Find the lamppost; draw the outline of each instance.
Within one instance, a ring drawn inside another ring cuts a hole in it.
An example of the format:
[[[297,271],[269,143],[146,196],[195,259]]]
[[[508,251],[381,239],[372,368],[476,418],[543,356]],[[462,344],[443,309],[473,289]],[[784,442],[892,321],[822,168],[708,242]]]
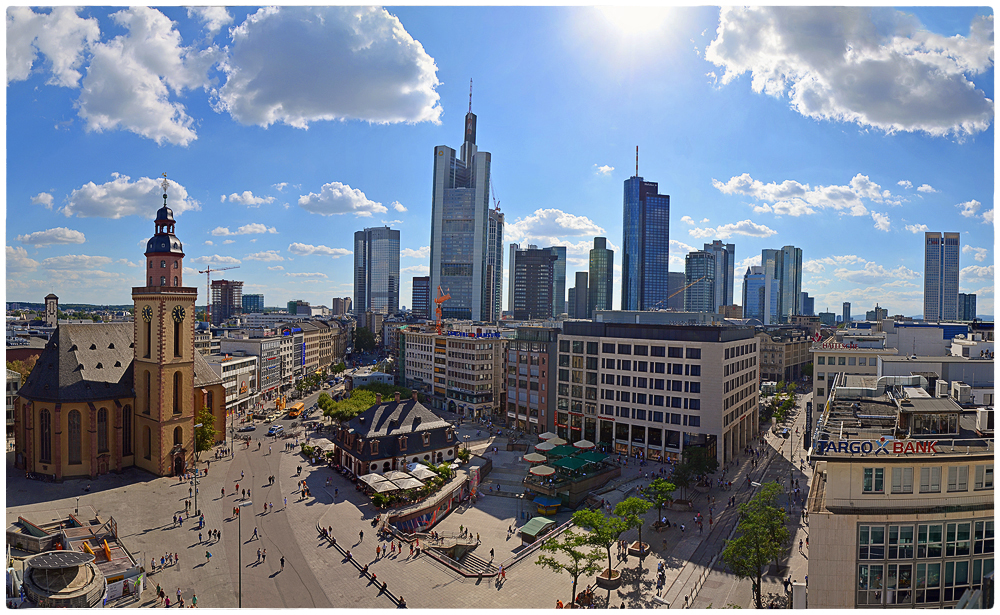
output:
[[[252,506],[252,501],[247,500],[238,504],[237,518],[238,522],[238,565],[239,569],[238,592],[238,607],[242,608],[242,550],[241,515],[239,509],[240,508],[248,506]]]
[[[465,442],[465,448],[468,452],[469,448],[469,443],[470,435],[467,434],[463,436],[463,438]]]
[[[198,471],[199,473],[197,462],[197,434],[195,437],[196,459],[195,463],[193,485],[194,483],[194,504],[195,516],[199,515],[197,504],[198,488]],[[195,429],[203,427],[203,424],[199,423],[194,426]]]

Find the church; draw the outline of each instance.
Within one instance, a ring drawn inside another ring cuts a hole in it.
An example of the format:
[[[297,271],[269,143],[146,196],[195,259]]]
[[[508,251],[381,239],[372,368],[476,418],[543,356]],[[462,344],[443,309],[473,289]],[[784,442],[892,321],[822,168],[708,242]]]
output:
[[[195,462],[195,425],[198,412],[204,407],[212,411],[218,441],[224,440],[226,428],[225,387],[194,345],[196,287],[183,286],[183,246],[174,233],[175,220],[167,202],[167,179],[162,180],[164,205],[157,211],[154,236],[148,240],[145,253],[145,285],[131,288],[134,306],[133,323],[65,324],[58,326],[21,389],[15,404],[15,467],[54,478],[93,477],[135,466],[160,477],[185,473]]]

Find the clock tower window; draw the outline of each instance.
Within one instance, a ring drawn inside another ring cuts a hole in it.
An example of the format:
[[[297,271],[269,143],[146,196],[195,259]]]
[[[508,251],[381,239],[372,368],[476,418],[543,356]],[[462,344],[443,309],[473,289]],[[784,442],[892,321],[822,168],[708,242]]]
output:
[[[166,278],[165,276],[161,276],[160,279],[160,286],[166,286]]]
[[[182,326],[182,322],[174,322],[174,357],[182,357],[181,348]]]
[[[144,358],[151,358],[151,322],[147,321],[144,323],[145,331],[145,351]]]
[[[177,287],[179,284],[178,276],[175,275],[173,278],[173,286]]]

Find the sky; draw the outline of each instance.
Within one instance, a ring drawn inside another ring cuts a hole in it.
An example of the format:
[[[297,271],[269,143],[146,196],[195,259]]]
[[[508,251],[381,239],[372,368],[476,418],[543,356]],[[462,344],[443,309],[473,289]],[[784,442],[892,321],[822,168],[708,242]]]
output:
[[[803,290],[815,297],[815,311],[835,311],[850,300],[854,316],[879,306],[911,317],[922,313],[924,231],[962,232],[960,291],[977,293],[978,314],[993,314],[994,104],[993,12],[991,8],[824,8],[362,7],[7,8],[6,300],[39,302],[51,291],[64,303],[130,304],[132,287],[144,285],[143,254],[159,206],[163,173],[185,256],[184,285],[200,287],[198,304],[204,302],[206,278],[199,270],[239,266],[212,276],[244,281],[243,293],[263,293],[267,307],[297,300],[329,306],[333,297],[353,296],[353,232],[384,224],[401,231],[401,305],[411,305],[411,277],[428,274],[433,148],[460,146],[471,81],[479,151],[491,151],[494,197],[506,218],[504,243],[568,246],[567,286],[586,265],[594,236],[605,236],[615,252],[614,308],[619,308],[623,182],[637,172],[670,197],[671,271],[683,271],[685,254],[717,239],[735,244],[735,303],[740,303],[743,273],[765,249],[793,245],[803,250]]]

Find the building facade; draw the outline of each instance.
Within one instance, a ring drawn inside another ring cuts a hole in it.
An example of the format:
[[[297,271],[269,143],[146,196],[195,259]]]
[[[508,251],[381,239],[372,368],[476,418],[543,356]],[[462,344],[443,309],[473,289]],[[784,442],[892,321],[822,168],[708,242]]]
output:
[[[766,274],[763,266],[749,266],[744,276],[742,297],[744,318],[757,320],[762,325],[777,324],[779,288],[779,282]]]
[[[975,320],[977,316],[976,303],[976,294],[959,293],[958,298],[958,315],[957,319],[960,321],[970,321]]]
[[[280,341],[276,336],[251,339],[240,339],[226,338],[221,340],[220,351],[224,354],[238,357],[243,356],[257,356],[257,375],[258,389],[260,393],[261,401],[273,401],[281,391],[282,373]]]
[[[717,313],[715,297],[716,285],[715,277],[717,270],[714,253],[705,251],[697,251],[686,254],[685,259],[685,267],[686,287],[684,292],[685,300],[685,312],[704,312]]]
[[[513,304],[509,306],[513,318],[517,320],[527,320],[535,318],[549,318],[552,313],[556,255],[550,248],[540,249],[530,246],[525,250],[519,249],[514,251],[514,260],[511,265],[513,288]]]
[[[801,305],[800,311],[801,315],[810,316],[815,316],[815,299],[805,292],[802,292],[800,301]]]
[[[614,267],[614,251],[607,248],[607,240],[603,237],[594,237],[594,246],[589,253],[589,266],[587,284],[587,315],[577,314],[577,318],[593,318],[597,310],[612,310]]]
[[[334,297],[331,302],[331,314],[335,317],[347,315],[353,313],[352,306],[354,301],[349,297],[340,298]]]
[[[960,259],[960,233],[952,232],[925,232],[924,241],[925,254],[924,265],[924,295],[923,316],[924,320],[955,320],[958,316],[958,302]]]
[[[242,294],[242,313],[256,313],[263,312],[264,308],[264,294]]]
[[[584,271],[578,271],[575,275],[575,286],[570,291],[570,304],[568,314],[570,317],[584,319],[592,318],[592,314],[589,307],[589,279],[588,272]]]
[[[356,316],[371,311],[389,315],[394,314],[399,311],[399,232],[386,226],[367,228],[354,234],[354,308]]]
[[[521,327],[516,330],[515,339],[510,341],[506,358],[507,396],[507,424],[526,433],[537,434],[555,430],[554,402],[556,387],[556,372],[554,368],[556,360],[559,329],[538,327]]]
[[[552,311],[552,316],[557,317],[566,312],[566,246],[554,246],[549,248],[556,257],[554,264],[553,298]]]
[[[668,272],[668,282],[669,294],[666,308],[673,311],[682,312],[685,310],[684,303],[684,288],[686,285],[686,276],[684,272]]]
[[[809,351],[813,341],[806,330],[780,330],[761,332],[756,335],[760,345],[760,374],[762,381],[787,382],[794,382],[802,376],[802,370],[807,363],[813,359]]]
[[[778,299],[777,312],[779,321],[788,322],[791,316],[801,314],[801,306],[802,250],[789,245],[778,250],[772,249],[762,249],[762,265],[765,276],[778,284]]]
[[[260,396],[257,378],[259,372],[258,357],[250,355],[243,356],[223,355],[217,354],[206,357],[207,362],[217,376],[221,378],[225,393],[227,413],[232,414],[251,413],[258,408]],[[214,425],[215,429],[226,432],[226,425]]]
[[[814,411],[819,411],[830,393],[830,386],[836,374],[846,375],[873,376],[878,373],[878,359],[882,356],[893,356],[897,354],[897,348],[887,347],[884,335],[850,335],[839,338],[831,336],[812,343],[809,349],[814,366],[813,385],[813,395]]]
[[[658,194],[658,183],[644,181],[642,177],[634,176],[624,181],[622,290],[620,310],[642,311],[665,306],[669,295],[667,273],[669,269],[669,228],[670,196]]]
[[[220,326],[229,319],[242,314],[242,293],[243,281],[224,280],[213,280],[211,284],[211,304],[212,310],[211,321],[214,326]]]
[[[722,305],[733,305],[734,288],[735,244],[725,244],[720,240],[716,240],[711,243],[704,244],[703,251],[713,254],[715,258],[715,282],[713,311],[719,313]]]
[[[430,281],[430,276],[416,276],[412,278],[412,290],[411,311],[413,315],[420,318],[429,319],[433,317]]]

